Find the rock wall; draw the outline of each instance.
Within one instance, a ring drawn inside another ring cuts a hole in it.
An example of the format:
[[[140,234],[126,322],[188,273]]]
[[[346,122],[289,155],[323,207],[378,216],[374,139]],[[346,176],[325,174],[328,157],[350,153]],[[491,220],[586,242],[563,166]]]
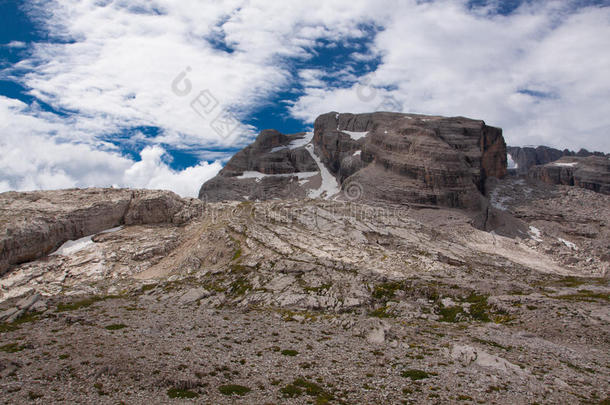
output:
[[[301,198],[308,195],[326,195],[309,191],[316,187],[322,190],[345,188],[355,184],[362,190],[356,194],[362,200],[401,203],[412,203],[476,209],[482,208],[485,179],[492,177],[502,178],[506,173],[506,148],[501,129],[488,126],[482,121],[458,117],[450,118],[409,114],[382,112],[362,114],[341,114],[332,111],[315,119],[313,137],[308,147],[304,143],[295,148],[288,146],[306,134],[285,135],[273,130],[262,131],[254,143],[236,154],[216,177],[202,185],[199,197],[207,201],[286,198]],[[319,172],[318,180],[304,181],[297,175],[306,172]],[[323,175],[327,169],[339,184],[334,188],[328,185],[329,179]],[[255,179],[242,175],[250,170],[262,175]],[[323,167],[319,167],[313,158],[319,158]]]
[[[202,213],[202,202],[194,199],[183,199],[170,191],[115,189],[94,189],[21,192],[9,192],[0,194],[0,274],[4,273],[10,265],[30,261],[48,254],[68,240],[73,240],[121,225],[164,223],[181,224]]]
[[[591,156],[587,157],[564,157],[554,162],[543,165],[535,166],[529,169],[528,177],[542,181],[548,184],[559,184],[579,187],[606,194],[610,194],[610,159],[605,157],[597,156]]]
[[[489,177],[503,177],[506,173],[506,149],[501,129],[488,126],[483,122],[460,117],[452,118],[393,113],[380,112],[365,114],[347,114],[327,113],[315,120],[313,142],[320,157],[330,171],[338,175],[344,184],[358,183],[364,188],[365,199],[427,204],[467,208],[480,208],[485,179]],[[365,137],[353,139],[348,132],[367,133]],[[360,164],[354,163],[354,153],[359,151]]]
[[[563,157],[584,157],[593,156],[610,157],[610,156],[600,152],[590,152],[586,149],[582,149],[577,152],[574,152],[567,149],[561,150],[545,146],[531,147],[516,147],[508,146],[507,151],[517,166],[515,170],[516,174],[521,175],[526,175],[531,167],[538,165],[544,165],[555,161]]]

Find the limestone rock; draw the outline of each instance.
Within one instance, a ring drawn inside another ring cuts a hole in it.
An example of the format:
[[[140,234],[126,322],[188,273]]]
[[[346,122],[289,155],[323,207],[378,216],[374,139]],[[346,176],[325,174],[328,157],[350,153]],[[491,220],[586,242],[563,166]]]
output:
[[[526,175],[531,167],[539,165],[544,165],[555,161],[563,157],[568,157],[572,156],[583,157],[593,156],[610,157],[601,152],[590,152],[585,149],[582,149],[577,152],[574,152],[567,149],[561,150],[545,146],[531,147],[519,147],[509,146],[507,148],[507,152],[515,164],[514,172],[519,175]]]
[[[211,293],[203,288],[193,288],[185,292],[179,299],[179,304],[185,305],[193,303],[205,298],[210,297]]]
[[[564,157],[554,162],[543,165],[532,167],[528,174],[529,178],[540,180],[548,184],[559,184],[579,187],[591,190],[605,194],[610,194],[610,158],[598,156],[591,156],[587,157]]]
[[[20,192],[8,192],[0,194],[0,221],[2,228],[0,235],[0,275],[11,265],[26,262],[43,256],[53,251],[66,241],[74,240],[125,224],[171,223],[180,224],[202,214],[203,204],[197,199],[182,199],[172,192],[167,191],[91,188],[48,191]]]
[[[315,119],[313,137],[310,144],[306,146],[307,134],[284,135],[274,130],[263,131],[254,143],[236,154],[219,174],[202,186],[199,197],[207,201],[236,200],[262,200],[327,196],[329,198],[337,195],[342,189],[346,199],[480,209],[486,179],[493,177],[502,178],[506,173],[506,148],[501,129],[488,126],[482,121],[458,117],[453,118],[382,112],[363,114],[341,114],[332,111]],[[304,177],[308,172],[319,175]]]

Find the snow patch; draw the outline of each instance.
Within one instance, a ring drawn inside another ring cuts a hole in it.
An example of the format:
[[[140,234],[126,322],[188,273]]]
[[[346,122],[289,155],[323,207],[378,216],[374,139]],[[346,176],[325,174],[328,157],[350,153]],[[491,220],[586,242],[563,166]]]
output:
[[[564,239],[560,238],[557,239],[564,244],[569,248],[574,250],[578,250],[577,246],[574,243]]]
[[[510,169],[518,169],[518,164],[515,162],[510,154],[507,154],[507,168]]]
[[[354,152],[353,156],[357,156],[361,155],[361,150],[357,150],[359,151]]]
[[[542,232],[537,228],[533,226],[530,226],[529,229],[529,233],[532,238],[533,239],[539,242],[542,242],[541,235],[542,237]]]
[[[270,154],[281,150],[290,149],[290,150],[305,146],[306,145],[310,143],[313,137],[313,132],[307,132],[303,137],[293,140],[289,143],[290,144],[275,147],[270,150]]]
[[[357,140],[358,140],[364,137],[368,134],[368,131],[364,132],[362,132],[346,131],[344,130],[340,132],[342,132],[349,135],[352,139]]]
[[[313,149],[313,145],[310,144],[306,146],[306,149],[310,154],[318,166],[320,170],[321,180],[321,184],[320,188],[309,191],[308,196],[310,198],[317,198],[323,195],[325,195],[326,200],[340,192],[340,187],[335,177],[330,173],[326,167],[321,161],[318,156],[314,153]]]
[[[579,163],[575,162],[568,163],[560,162],[556,162],[552,164],[556,166],[567,167],[573,167],[577,165]]]
[[[61,245],[57,250],[50,254],[51,256],[55,255],[59,255],[68,256],[86,248],[94,243],[92,238],[95,234],[80,238],[76,240],[70,240]],[[115,232],[120,230],[124,227],[120,226],[101,231],[97,234],[102,234]]]
[[[319,172],[300,172],[280,174],[266,174],[261,172],[255,171],[244,171],[241,176],[237,176],[237,179],[250,179],[254,178],[256,182],[260,182],[261,179],[265,177],[290,177],[295,176],[299,178],[299,180],[306,179],[315,175]]]

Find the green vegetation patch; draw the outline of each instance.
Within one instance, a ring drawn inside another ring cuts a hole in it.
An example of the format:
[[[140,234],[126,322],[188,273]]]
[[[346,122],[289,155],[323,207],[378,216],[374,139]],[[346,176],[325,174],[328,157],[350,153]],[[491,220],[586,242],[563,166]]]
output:
[[[303,378],[297,378],[290,384],[284,387],[280,390],[285,397],[293,397],[302,395],[303,393],[307,395],[315,398],[315,404],[325,404],[332,400],[334,396],[322,388],[319,384],[307,380]]]
[[[298,351],[289,349],[286,349],[281,351],[281,354],[287,356],[294,356],[298,355]]]
[[[25,349],[25,346],[22,346],[17,343],[12,343],[1,346],[0,347],[0,351],[8,353],[13,353],[21,351]]]
[[[414,369],[409,369],[402,372],[401,376],[405,378],[409,378],[414,381],[419,380],[425,379],[430,377],[430,374],[422,370]]]
[[[119,330],[127,327],[127,325],[123,324],[113,324],[105,326],[105,329],[113,331],[114,330]]]
[[[304,291],[308,292],[319,293],[323,291],[328,290],[331,288],[332,284],[330,283],[326,283],[316,287],[307,286],[303,287]]]
[[[377,299],[386,300],[390,300],[395,297],[396,291],[404,289],[404,283],[400,282],[387,282],[375,286],[372,294],[373,298]]]
[[[581,289],[576,292],[578,293],[562,295],[554,296],[552,298],[563,300],[574,301],[596,302],[597,300],[610,301],[610,294],[606,293],[600,293],[585,289]]]
[[[242,396],[250,392],[252,390],[251,389],[245,386],[233,384],[228,384],[230,385],[223,385],[218,388],[220,393],[224,395],[230,396],[231,395],[237,395]]]
[[[195,398],[199,397],[198,393],[193,391],[175,388],[170,388],[172,389],[168,389],[167,394],[170,398],[180,398],[184,399]]]
[[[394,315],[390,313],[387,312],[387,307],[383,306],[385,307],[380,307],[370,312],[369,311],[369,316],[381,318],[389,318],[394,317]]]
[[[253,288],[249,281],[244,277],[241,277],[231,283],[230,290],[232,294],[240,296],[240,295],[244,295],[247,291],[252,289]]]
[[[438,319],[442,322],[450,322],[454,323],[459,321],[458,316],[460,314],[464,314],[463,308],[460,306],[451,306],[447,307],[439,307],[439,314],[442,318]]]
[[[10,323],[0,323],[0,332],[8,332],[13,331],[19,329],[19,325],[26,323],[38,321],[40,314],[35,312],[29,312],[31,313],[26,313],[21,316],[12,322]]]

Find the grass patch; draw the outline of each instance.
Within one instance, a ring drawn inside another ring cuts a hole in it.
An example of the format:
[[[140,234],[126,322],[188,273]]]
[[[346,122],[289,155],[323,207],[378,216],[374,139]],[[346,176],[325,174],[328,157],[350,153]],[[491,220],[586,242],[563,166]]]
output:
[[[402,372],[401,376],[405,378],[409,378],[414,381],[419,380],[425,379],[430,377],[430,374],[422,370],[414,369],[409,369]]]
[[[184,399],[195,398],[199,397],[199,394],[193,391],[175,388],[170,388],[172,389],[168,389],[167,394],[169,398],[180,398]]]
[[[21,351],[25,349],[25,346],[22,346],[17,343],[12,343],[1,346],[0,347],[0,351],[8,353],[15,353]]]
[[[315,404],[326,404],[334,398],[332,394],[323,389],[319,384],[302,378],[297,378],[290,384],[280,390],[285,396],[290,397],[298,396],[304,394],[315,398]]]
[[[105,326],[105,329],[113,331],[115,330],[119,330],[127,327],[127,325],[123,324],[113,324]]]
[[[319,293],[323,291],[328,290],[331,288],[332,284],[330,283],[325,283],[327,284],[323,284],[317,287],[313,287],[307,286],[303,287],[304,291],[307,292]]]
[[[390,318],[395,316],[392,314],[387,312],[387,307],[384,306],[376,309],[370,312],[369,311],[369,316],[381,318]]]
[[[281,354],[287,356],[294,356],[298,355],[298,351],[289,349],[286,349],[281,351]]]
[[[579,301],[594,302],[598,300],[610,301],[610,294],[606,293],[600,293],[585,289],[581,289],[574,294],[570,294],[554,296],[552,298],[563,300],[574,301]]]
[[[391,300],[395,295],[397,290],[403,289],[403,282],[387,282],[375,286],[372,294],[373,298],[377,299],[386,300]]]
[[[242,396],[246,394],[251,391],[251,389],[245,386],[238,385],[234,384],[230,384],[228,385],[223,385],[218,388],[220,393],[227,396],[236,395]]]
[[[300,396],[303,394],[303,390],[293,384],[289,384],[284,387],[280,389],[280,391],[286,399],[287,398],[291,398],[295,397]]]
[[[458,315],[464,314],[463,308],[459,306],[452,306],[448,307],[443,307],[439,308],[439,313],[440,317],[439,321],[444,322],[450,322],[452,323],[459,322]]]
[[[35,312],[30,312],[24,314],[12,322],[10,323],[0,323],[0,332],[8,332],[13,331],[19,329],[19,325],[26,323],[37,321],[39,318],[40,314]]]
[[[230,289],[232,294],[235,295],[244,295],[247,291],[252,289],[252,286],[248,280],[244,277],[241,277],[231,283]]]

